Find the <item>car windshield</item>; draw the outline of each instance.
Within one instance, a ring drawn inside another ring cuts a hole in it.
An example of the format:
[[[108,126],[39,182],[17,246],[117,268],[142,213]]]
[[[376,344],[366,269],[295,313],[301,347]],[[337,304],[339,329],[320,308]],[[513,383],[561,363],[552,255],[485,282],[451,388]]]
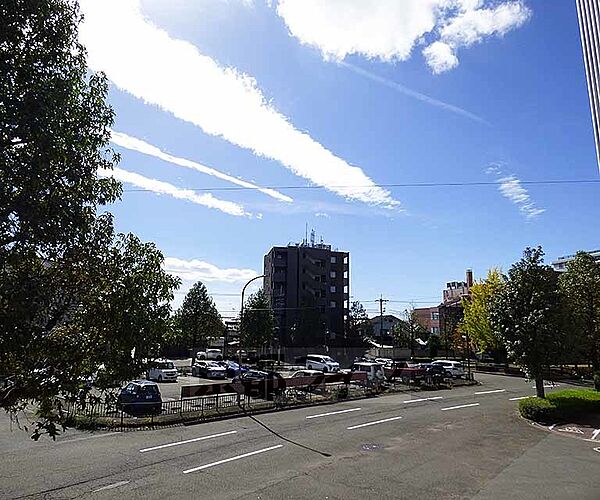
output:
[[[157,368],[162,369],[174,369],[174,364],[171,362],[165,362],[157,364]]]

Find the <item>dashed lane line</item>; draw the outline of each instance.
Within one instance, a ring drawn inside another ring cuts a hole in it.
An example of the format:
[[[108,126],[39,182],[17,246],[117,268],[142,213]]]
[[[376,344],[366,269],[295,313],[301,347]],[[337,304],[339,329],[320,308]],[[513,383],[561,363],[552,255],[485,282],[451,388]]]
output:
[[[401,416],[395,416],[397,417],[393,417],[385,419],[374,421],[347,427],[347,430],[352,430],[379,424],[397,420],[404,418]]]
[[[405,404],[418,402],[431,401],[442,399],[444,398],[442,396],[438,396],[436,397],[426,398],[407,400],[403,401]]]
[[[121,481],[107,485],[103,487],[93,490],[93,493],[113,489],[127,484],[131,482],[128,480],[124,480],[126,481]]]
[[[210,463],[193,468],[189,469],[183,471],[183,474],[191,473],[203,470],[220,465],[245,458],[277,449],[282,448],[284,445],[276,445],[266,448],[265,448],[251,452]]]
[[[361,410],[361,408],[350,408],[352,409],[348,409],[337,411],[319,414],[306,416],[305,418],[308,419],[312,419],[317,418],[334,415],[342,414]]]
[[[451,407],[441,408],[441,412],[442,411],[454,410],[463,408],[479,406],[481,404],[479,403],[470,403],[472,404],[468,404],[453,406]]]
[[[233,430],[229,431],[211,435],[199,437],[191,439],[169,443],[148,448],[140,449],[140,453],[143,453],[160,449],[172,447],[186,444],[215,438],[238,433],[234,430]]]

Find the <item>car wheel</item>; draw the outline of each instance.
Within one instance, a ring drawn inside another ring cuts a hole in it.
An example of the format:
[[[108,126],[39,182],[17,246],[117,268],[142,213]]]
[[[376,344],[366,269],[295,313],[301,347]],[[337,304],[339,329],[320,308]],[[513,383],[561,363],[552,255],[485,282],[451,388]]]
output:
[[[220,355],[216,357],[217,362],[218,361],[221,361],[223,359],[222,356],[221,357]]]
[[[314,369],[313,368],[312,365],[309,364],[307,368],[310,370]]]
[[[327,367],[323,367],[323,373],[327,373],[328,372],[328,368]]]
[[[149,372],[146,372],[146,379],[149,380],[150,380],[150,376]]]

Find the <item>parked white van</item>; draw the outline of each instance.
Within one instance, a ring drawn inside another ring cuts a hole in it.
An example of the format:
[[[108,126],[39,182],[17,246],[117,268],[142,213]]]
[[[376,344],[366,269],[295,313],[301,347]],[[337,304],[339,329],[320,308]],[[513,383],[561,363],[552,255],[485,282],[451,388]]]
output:
[[[159,382],[168,381],[177,381],[178,372],[173,362],[166,359],[156,359],[150,361],[148,367],[146,374],[146,380],[155,380]]]
[[[443,367],[446,372],[451,376],[455,378],[461,378],[465,376],[465,372],[463,368],[462,363],[458,361],[444,360],[434,360],[431,364]]]
[[[334,360],[330,357],[326,355],[312,354],[306,355],[306,368],[310,370],[316,370],[324,372],[338,372],[340,367],[339,368],[339,363]]]
[[[363,372],[367,374],[367,379],[372,382],[378,381],[381,382],[385,380],[385,376],[383,368],[383,365],[377,362],[355,362],[350,370],[353,372]]]

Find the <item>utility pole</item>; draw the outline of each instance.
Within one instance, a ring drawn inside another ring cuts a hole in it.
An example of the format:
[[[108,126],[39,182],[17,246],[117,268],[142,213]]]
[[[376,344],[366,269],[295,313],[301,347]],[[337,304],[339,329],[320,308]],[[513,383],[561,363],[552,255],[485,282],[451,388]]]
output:
[[[379,302],[380,310],[380,335],[382,338],[383,334],[383,321],[384,303],[388,302],[388,299],[383,299],[382,295],[379,296],[381,297],[375,301]]]

